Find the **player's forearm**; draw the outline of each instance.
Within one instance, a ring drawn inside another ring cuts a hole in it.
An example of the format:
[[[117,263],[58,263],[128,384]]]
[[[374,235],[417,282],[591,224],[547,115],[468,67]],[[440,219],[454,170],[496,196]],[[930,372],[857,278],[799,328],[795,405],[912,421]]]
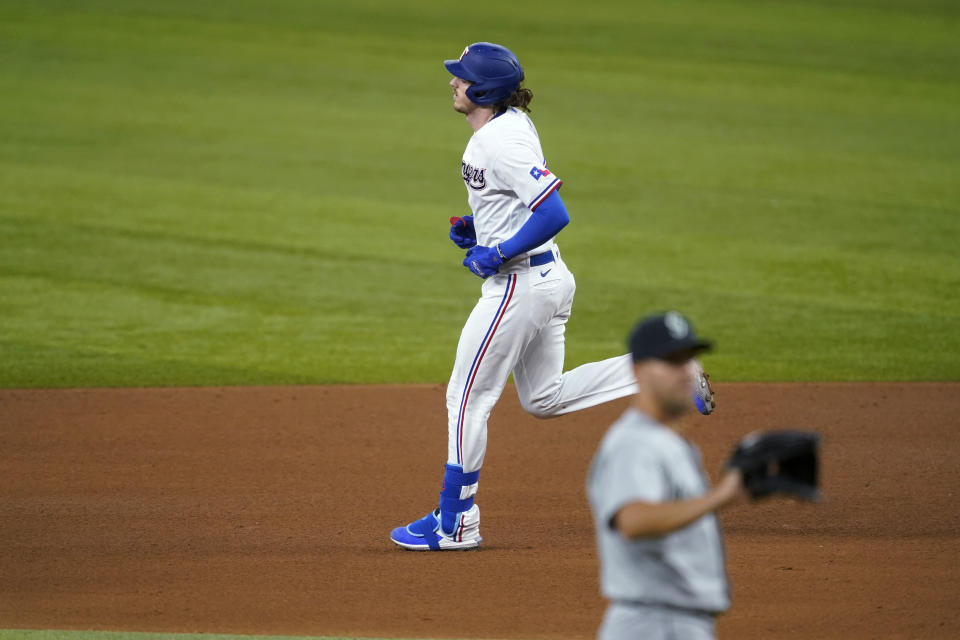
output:
[[[618,513],[615,520],[616,529],[626,538],[656,537],[670,533],[686,526],[723,505],[729,499],[717,488],[699,497],[686,500],[661,503],[647,503],[637,502],[626,505]]]
[[[500,250],[509,259],[517,256],[543,244],[552,238],[569,223],[570,218],[566,208],[558,192],[554,191],[549,197],[540,204],[527,221],[514,236],[500,244]]]

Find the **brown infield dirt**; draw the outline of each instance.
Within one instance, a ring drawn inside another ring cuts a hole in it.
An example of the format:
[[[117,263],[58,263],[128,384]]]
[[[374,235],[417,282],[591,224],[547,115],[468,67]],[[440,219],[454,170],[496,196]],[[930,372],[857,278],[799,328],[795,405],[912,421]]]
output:
[[[603,432],[628,404],[620,401],[547,422],[526,416],[509,386],[491,418],[489,446],[479,492],[484,543],[478,552],[418,553],[399,550],[388,540],[390,530],[428,512],[438,497],[446,451],[444,388],[401,386],[65,390],[0,390],[0,628],[22,628],[437,638],[593,638],[605,606],[598,590],[596,551],[583,484],[588,463]],[[960,638],[960,511],[957,507],[959,383],[740,384],[717,384],[719,407],[714,416],[684,418],[714,479],[737,438],[756,428],[813,428],[823,433],[823,501],[814,505],[781,499],[733,505],[722,513],[735,604],[718,625],[720,638]]]

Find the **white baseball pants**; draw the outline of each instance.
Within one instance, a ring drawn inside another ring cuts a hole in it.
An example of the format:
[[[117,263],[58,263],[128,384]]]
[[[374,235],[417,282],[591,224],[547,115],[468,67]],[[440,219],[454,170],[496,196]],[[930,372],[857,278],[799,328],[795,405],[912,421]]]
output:
[[[521,404],[531,414],[543,418],[565,414],[637,393],[630,354],[584,365],[563,373],[565,323],[570,317],[576,285],[573,277],[554,248],[555,261],[532,268],[527,260],[483,281],[481,296],[464,326],[458,346],[456,361],[447,389],[448,429],[448,463],[462,466],[464,473],[479,470],[483,465],[487,439],[487,420],[512,371]]]

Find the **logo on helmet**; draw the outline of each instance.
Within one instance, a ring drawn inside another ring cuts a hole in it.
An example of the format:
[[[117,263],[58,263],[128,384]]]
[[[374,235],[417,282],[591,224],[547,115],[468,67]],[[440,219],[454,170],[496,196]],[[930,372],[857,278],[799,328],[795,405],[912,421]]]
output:
[[[462,61],[463,57],[467,55],[469,52],[469,47],[465,47],[460,57],[459,58],[460,61]]]
[[[476,190],[482,190],[486,187],[485,174],[485,168],[478,168],[464,162],[462,162],[462,172],[463,178],[469,188]]]

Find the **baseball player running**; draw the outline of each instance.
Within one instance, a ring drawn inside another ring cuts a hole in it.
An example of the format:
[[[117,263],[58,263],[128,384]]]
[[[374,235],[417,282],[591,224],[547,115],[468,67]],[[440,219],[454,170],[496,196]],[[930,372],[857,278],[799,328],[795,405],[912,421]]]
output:
[[[409,550],[447,550],[476,548],[480,543],[480,511],[474,500],[486,449],[487,420],[512,371],[523,409],[540,418],[557,416],[636,393],[629,354],[583,365],[564,374],[564,329],[571,312],[575,288],[574,278],[562,259],[554,238],[569,223],[569,214],[558,192],[562,181],[548,169],[537,131],[526,112],[534,94],[522,84],[525,73],[513,52],[499,45],[479,41],[466,47],[460,57],[443,63],[452,75],[453,109],[464,115],[474,132],[462,157],[462,176],[473,215],[451,219],[450,239],[467,253],[462,264],[483,280],[481,294],[462,331],[446,396],[448,416],[448,453],[439,506],[424,517],[392,531],[391,540]],[[698,367],[694,395],[702,414],[713,411],[713,395],[706,376]]]
[[[650,316],[636,326],[629,340],[638,388],[631,407],[611,426],[599,446],[588,473],[587,488],[599,549],[601,589],[610,602],[598,637],[602,640],[652,639],[711,640],[714,636],[714,618],[729,607],[730,599],[721,534],[714,511],[745,495],[741,471],[730,469],[715,488],[710,488],[697,449],[670,425],[689,408],[690,361],[695,353],[710,348],[710,343],[699,339],[686,319],[677,312]]]

